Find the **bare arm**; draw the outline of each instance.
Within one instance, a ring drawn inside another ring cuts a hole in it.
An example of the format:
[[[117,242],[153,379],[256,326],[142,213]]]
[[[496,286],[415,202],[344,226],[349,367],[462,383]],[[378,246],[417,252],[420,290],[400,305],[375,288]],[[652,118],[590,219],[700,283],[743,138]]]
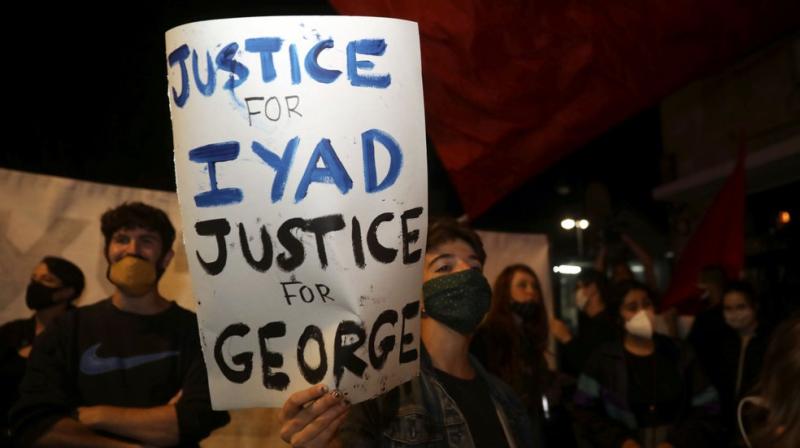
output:
[[[101,448],[105,447],[114,448],[128,448],[137,447],[137,445],[117,440],[97,434],[89,428],[80,422],[71,418],[64,418],[59,420],[46,432],[34,442],[34,446],[41,447],[82,447],[91,448],[96,447]]]
[[[107,406],[103,405],[79,408],[79,420],[91,429],[103,431],[139,441],[147,445],[162,446],[172,446],[179,443],[179,430],[176,410],[174,405],[168,404],[161,406],[146,408],[138,408]]]

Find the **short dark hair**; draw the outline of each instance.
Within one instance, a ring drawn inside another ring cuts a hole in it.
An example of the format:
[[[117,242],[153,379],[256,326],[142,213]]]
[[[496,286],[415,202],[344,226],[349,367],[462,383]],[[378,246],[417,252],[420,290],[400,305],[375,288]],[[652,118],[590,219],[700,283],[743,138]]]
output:
[[[723,297],[729,293],[734,292],[738,292],[745,296],[745,300],[747,301],[751,308],[755,309],[758,308],[759,303],[757,295],[753,285],[746,281],[735,281],[727,284],[723,294]]]
[[[607,303],[607,307],[612,316],[616,318],[619,314],[620,310],[624,303],[624,300],[630,291],[636,290],[645,291],[655,306],[655,297],[652,290],[644,283],[634,280],[625,280],[614,285],[610,290],[609,298]]]
[[[60,280],[64,287],[72,287],[74,291],[73,295],[67,300],[72,301],[78,298],[81,294],[85,286],[85,278],[81,269],[73,263],[63,258],[51,256],[45,256],[42,261],[46,266],[49,272]]]
[[[608,300],[608,281],[606,276],[604,273],[592,268],[583,268],[576,278],[577,285],[588,285],[595,284],[598,291],[604,303]]]
[[[486,254],[481,239],[477,233],[469,227],[450,217],[440,217],[438,218],[432,218],[429,222],[427,238],[426,250],[430,250],[442,244],[456,240],[460,240],[465,242],[472,248],[482,266],[486,259]]]
[[[170,250],[174,242],[176,233],[174,228],[165,212],[162,210],[140,202],[126,202],[105,212],[101,217],[101,230],[105,239],[105,252],[107,252],[111,239],[118,230],[125,229],[143,228],[158,233],[162,241],[162,256]]]

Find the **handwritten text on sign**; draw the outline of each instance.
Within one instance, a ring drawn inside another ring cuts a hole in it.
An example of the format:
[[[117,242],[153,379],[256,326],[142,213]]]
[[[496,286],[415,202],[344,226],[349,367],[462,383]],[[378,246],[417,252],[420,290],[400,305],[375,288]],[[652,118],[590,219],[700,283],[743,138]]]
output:
[[[419,301],[427,200],[424,122],[417,27],[414,23],[388,19],[347,17],[268,17],[200,22],[179,27],[167,32],[167,62],[178,190],[214,407],[280,406],[288,394],[320,382],[344,391],[354,401],[365,400],[411,378],[418,370]]]

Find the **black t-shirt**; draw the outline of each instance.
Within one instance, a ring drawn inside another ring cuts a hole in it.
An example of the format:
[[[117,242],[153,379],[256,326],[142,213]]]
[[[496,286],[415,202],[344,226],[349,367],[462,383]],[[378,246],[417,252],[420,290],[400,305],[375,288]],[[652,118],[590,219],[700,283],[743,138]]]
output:
[[[618,340],[620,336],[619,329],[608,310],[605,310],[592,317],[581,311],[579,315],[579,327],[577,333],[570,342],[562,346],[562,370],[566,373],[577,377],[583,371],[585,364],[594,351],[606,342]]]
[[[687,337],[687,341],[692,345],[699,361],[714,386],[719,389],[721,385],[721,377],[724,376],[723,365],[723,352],[720,348],[726,339],[736,336],[735,332],[725,323],[722,304],[718,304],[698,314]]]
[[[0,420],[0,428],[8,428],[8,412],[19,396],[18,387],[24,375],[27,362],[27,359],[19,355],[19,350],[33,344],[36,324],[33,318],[12,321],[0,326],[0,412],[2,412],[2,420]]]
[[[494,404],[489,393],[489,387],[481,377],[476,375],[475,379],[467,380],[454,377],[442,371],[435,369],[437,379],[440,381],[445,390],[453,399],[466,420],[475,446],[479,448],[485,447],[490,448],[499,448],[508,447],[508,443]]]
[[[56,319],[36,340],[36,349],[32,351],[21,387],[21,397],[10,413],[11,423],[23,444],[41,435],[57,420],[69,415],[79,406],[106,405],[128,407],[148,407],[166,404],[181,391],[181,395],[175,406],[182,446],[192,444],[207,436],[210,431],[226,423],[229,418],[227,413],[211,411],[207,378],[203,363],[195,314],[173,303],[169,308],[155,315],[140,315],[119,310],[108,299],[94,304],[79,308]]]
[[[638,426],[642,428],[653,427],[674,423],[681,406],[682,388],[682,383],[678,367],[674,361],[656,352],[648,356],[637,356],[626,352],[625,355],[628,379],[628,403],[637,420]]]

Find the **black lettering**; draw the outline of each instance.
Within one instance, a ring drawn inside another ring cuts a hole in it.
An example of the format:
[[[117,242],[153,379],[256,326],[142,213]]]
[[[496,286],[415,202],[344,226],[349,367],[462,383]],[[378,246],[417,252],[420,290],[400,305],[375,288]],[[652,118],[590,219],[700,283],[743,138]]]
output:
[[[363,344],[366,338],[366,331],[354,321],[343,321],[338,325],[335,337],[334,346],[334,374],[336,387],[338,388],[345,368],[360,378],[361,378],[367,365],[364,361],[355,355],[355,351]],[[356,336],[356,341],[345,346],[345,339],[350,339],[351,336]]]
[[[278,239],[287,252],[284,252],[278,255],[276,260],[279,267],[286,272],[292,271],[303,263],[305,256],[304,244],[292,234],[291,230],[297,228],[302,229],[305,225],[305,221],[301,218],[291,218],[283,223],[279,228],[277,235]]]
[[[281,115],[281,106],[279,100],[274,96],[268,98],[265,104],[264,109],[264,113],[267,119],[274,122],[279,120]],[[277,116],[274,118],[269,114],[268,109],[270,102],[274,102],[277,107]]]
[[[250,109],[249,104],[250,101],[262,100],[265,98],[263,97],[246,97],[245,100],[248,113],[248,118],[249,126],[252,126],[252,118],[250,118],[254,115],[257,115],[261,112],[255,111],[257,112],[254,112]]]
[[[298,343],[297,356],[298,363],[301,373],[306,381],[310,384],[315,384],[321,381],[324,377],[327,371],[327,356],[322,333],[320,329],[313,325],[309,325],[305,329],[300,338]],[[312,339],[315,340],[319,347],[319,357],[320,361],[318,368],[312,368],[306,363],[305,356],[305,349],[308,341]]]
[[[244,227],[243,223],[239,223],[239,235],[240,243],[244,257],[248,264],[254,269],[259,272],[265,272],[271,267],[273,254],[271,240],[266,230],[266,226],[262,225],[260,229],[260,237],[263,250],[261,259],[257,260],[253,257]]]
[[[394,334],[384,337],[379,344],[381,352],[379,356],[376,352],[375,340],[380,327],[386,324],[396,325],[398,318],[398,313],[393,310],[386,310],[379,315],[374,324],[371,330],[369,341],[369,356],[370,362],[373,368],[378,370],[382,369],[389,354],[395,345],[395,338]]]
[[[283,366],[283,357],[280,353],[268,351],[267,339],[282,337],[286,335],[286,323],[278,321],[269,323],[258,330],[260,350],[262,360],[263,382],[264,386],[268,389],[275,390],[286,390],[290,381],[288,375],[282,372],[273,373],[271,368],[278,368]]]
[[[415,361],[418,357],[418,353],[417,349],[405,351],[403,349],[404,346],[409,345],[413,343],[413,334],[409,333],[406,333],[405,326],[406,320],[409,320],[417,316],[419,312],[419,301],[415,301],[404,306],[402,312],[403,317],[401,329],[401,340],[399,354],[399,363],[402,364]]]
[[[304,229],[315,234],[318,253],[319,258],[322,270],[323,269],[327,268],[328,263],[324,240],[325,234],[343,229],[345,225],[342,215],[338,214],[339,215],[332,215],[315,218],[308,221]]]
[[[365,260],[363,248],[361,229],[360,223],[356,217],[352,217],[352,242],[354,254],[355,262],[359,268],[364,269],[365,267]]]
[[[367,233],[367,245],[372,256],[378,261],[387,264],[393,262],[396,257],[398,250],[393,248],[388,248],[380,244],[377,237],[377,230],[381,223],[390,221],[394,218],[394,214],[390,212],[379,214],[372,222]]]
[[[314,294],[312,289],[307,286],[304,285],[300,287],[299,291],[301,299],[304,303],[309,303],[313,302],[314,298]],[[309,294],[308,298],[306,298],[306,293],[305,295],[304,291],[307,291]]]
[[[290,298],[294,297],[298,297],[294,294],[291,294],[288,290],[286,286],[287,285],[292,285],[299,284],[302,282],[294,281],[290,281],[288,282],[281,282],[281,286],[282,286],[284,292],[284,296],[287,302],[287,305],[292,305]]]
[[[417,242],[419,238],[419,230],[408,231],[408,225],[407,220],[417,218],[423,213],[423,207],[415,207],[417,208],[409,209],[401,214],[402,239],[403,259],[403,264],[413,264],[420,260],[421,254],[421,249],[417,249],[409,254],[409,245]]]
[[[231,358],[234,365],[241,367],[241,369],[237,370],[228,365],[223,355],[223,344],[230,338],[235,336],[242,337],[248,334],[250,330],[248,326],[242,323],[238,323],[227,326],[217,339],[214,348],[214,358],[220,370],[229,381],[240,384],[246,382],[251,376],[253,364],[252,360],[253,356],[253,352],[246,352],[235,355]]]
[[[299,105],[300,99],[299,101],[299,96],[295,95],[290,95],[285,97],[286,104],[287,108],[287,115],[290,119],[293,112],[294,113],[301,117],[304,116],[296,110]],[[295,101],[293,105],[290,104],[290,99]]]
[[[331,297],[329,296],[330,292],[330,288],[327,285],[323,284],[315,284],[317,291],[320,295],[323,302],[324,303],[326,303],[326,299],[332,301],[336,301]]]
[[[201,236],[210,236],[215,235],[218,249],[218,256],[216,260],[212,262],[207,262],[203,259],[198,251],[196,251],[197,258],[206,273],[213,276],[219,274],[224,269],[227,259],[227,251],[225,243],[225,236],[229,234],[231,229],[227,220],[223,218],[196,222],[195,227],[197,234]]]

